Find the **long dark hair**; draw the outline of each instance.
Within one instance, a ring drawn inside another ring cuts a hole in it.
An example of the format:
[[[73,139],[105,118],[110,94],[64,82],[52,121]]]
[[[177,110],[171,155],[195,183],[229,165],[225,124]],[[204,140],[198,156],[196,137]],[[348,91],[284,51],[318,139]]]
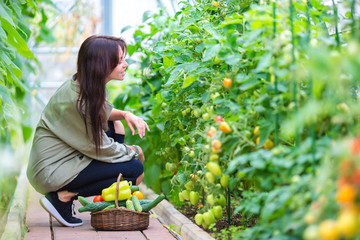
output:
[[[93,141],[95,145],[97,155],[99,155],[100,151],[101,140],[103,136],[103,128],[106,123],[106,119],[104,105],[106,94],[105,84],[107,79],[113,70],[119,63],[121,56],[119,56],[119,46],[123,51],[124,56],[126,55],[127,47],[125,42],[123,39],[109,36],[91,36],[84,41],[81,46],[78,54],[77,67],[77,71],[72,78],[80,83],[80,90],[77,107],[80,114],[85,122],[86,132],[89,136],[88,126],[90,123]]]

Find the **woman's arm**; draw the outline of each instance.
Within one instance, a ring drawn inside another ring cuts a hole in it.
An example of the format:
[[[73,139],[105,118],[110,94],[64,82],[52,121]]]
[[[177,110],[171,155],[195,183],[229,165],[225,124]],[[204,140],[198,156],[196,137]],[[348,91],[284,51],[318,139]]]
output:
[[[146,122],[141,118],[136,116],[130,112],[125,111],[121,111],[113,108],[111,112],[109,117],[109,121],[124,120],[125,120],[127,124],[132,132],[133,136],[135,133],[134,124],[137,129],[140,137],[141,139],[145,134],[146,130],[146,128],[149,132],[150,130]]]

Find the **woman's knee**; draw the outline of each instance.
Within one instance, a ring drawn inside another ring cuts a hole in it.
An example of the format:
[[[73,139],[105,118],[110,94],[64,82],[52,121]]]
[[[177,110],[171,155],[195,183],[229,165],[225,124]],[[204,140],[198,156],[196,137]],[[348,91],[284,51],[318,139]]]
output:
[[[113,121],[114,125],[115,133],[119,134],[123,134],[124,136],[125,132],[124,125],[123,126],[122,122],[117,120],[118,121]]]
[[[144,171],[136,180],[136,185],[139,185],[142,181],[144,177]]]

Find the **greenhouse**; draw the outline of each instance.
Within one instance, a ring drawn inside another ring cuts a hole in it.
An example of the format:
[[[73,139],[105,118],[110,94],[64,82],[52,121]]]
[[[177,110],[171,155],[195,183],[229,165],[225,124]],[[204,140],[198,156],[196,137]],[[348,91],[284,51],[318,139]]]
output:
[[[122,0],[1,0],[0,7],[0,240],[27,239],[140,239],[149,240],[170,239],[217,240],[228,239],[325,240],[360,239],[360,2],[356,0],[148,0],[126,1]]]

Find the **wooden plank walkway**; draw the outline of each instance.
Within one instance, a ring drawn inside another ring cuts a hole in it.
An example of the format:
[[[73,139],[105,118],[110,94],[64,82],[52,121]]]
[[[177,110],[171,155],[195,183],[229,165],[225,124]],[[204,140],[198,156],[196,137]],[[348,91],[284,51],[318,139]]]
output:
[[[90,220],[90,212],[78,213],[77,210],[81,206],[79,202],[75,200],[76,217],[81,218],[84,223],[82,226],[71,228],[73,227],[64,227],[60,224],[59,224],[55,218],[49,217],[49,214],[43,209],[39,203],[39,199],[43,196],[30,187],[28,206],[26,216],[27,232],[24,239],[27,240],[47,240],[45,239],[54,240],[106,240],[157,240],[172,240],[176,239],[156,218],[150,217],[150,223],[148,229],[141,231],[97,231],[91,227]]]

